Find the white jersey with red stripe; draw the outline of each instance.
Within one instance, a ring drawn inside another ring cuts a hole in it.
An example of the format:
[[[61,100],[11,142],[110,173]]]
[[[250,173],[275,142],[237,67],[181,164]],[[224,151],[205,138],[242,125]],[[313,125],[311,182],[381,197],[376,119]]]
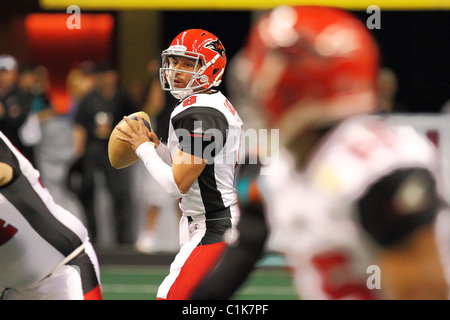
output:
[[[0,188],[0,287],[11,288],[22,288],[34,284],[45,277],[68,256],[88,240],[88,234],[87,230],[80,220],[62,207],[56,204],[48,191],[40,182],[39,173],[23,155],[15,148],[4,134],[0,131],[0,161],[12,165],[14,173],[13,181]]]
[[[271,245],[284,253],[292,266],[296,285],[300,297],[306,299],[361,299],[380,298],[381,291],[376,288],[377,275],[369,279],[377,270],[376,254],[379,246],[361,225],[357,212],[358,201],[371,186],[385,176],[396,170],[404,168],[423,168],[428,170],[439,180],[440,167],[436,149],[425,139],[410,127],[392,127],[372,116],[364,116],[346,120],[333,130],[318,148],[305,171],[301,172],[296,170],[292,156],[285,151],[280,152],[278,165],[270,170],[270,175],[261,176],[262,190],[267,206],[267,217],[272,232]]]
[[[220,91],[212,91],[212,93],[195,94],[179,102],[172,113],[169,126],[168,147],[172,154],[178,149],[207,160],[208,164],[202,173],[182,198],[180,205],[184,215],[199,219],[207,213],[216,212],[237,204],[237,195],[234,185],[236,165],[239,161],[239,152],[241,144],[242,128],[243,124],[238,114],[226,97]]]

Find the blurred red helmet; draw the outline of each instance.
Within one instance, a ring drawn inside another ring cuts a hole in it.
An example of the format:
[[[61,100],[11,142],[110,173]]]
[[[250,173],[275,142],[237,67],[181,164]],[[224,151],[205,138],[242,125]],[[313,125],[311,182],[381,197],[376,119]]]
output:
[[[218,38],[210,32],[200,29],[190,29],[182,32],[175,37],[168,49],[162,51],[162,67],[160,70],[161,83],[163,90],[169,90],[176,98],[182,98],[190,94],[196,89],[209,89],[220,84],[225,68],[227,60],[224,46]],[[168,70],[170,71],[168,58],[171,56],[180,56],[194,59],[196,64],[195,67],[200,63],[201,67],[197,72],[187,72],[193,75],[189,84],[184,88],[175,88],[173,84],[174,78],[170,79]]]
[[[266,110],[266,119],[273,124],[284,117],[292,117],[291,109],[316,106],[315,117],[327,117],[328,112],[334,119],[352,114],[375,110],[376,103],[371,98],[371,103],[356,105],[329,103],[337,98],[375,90],[378,68],[378,49],[366,26],[349,13],[335,8],[316,6],[303,6],[293,7],[283,6],[274,9],[263,16],[251,30],[248,41],[244,49],[244,58],[247,64],[249,87],[256,102]]]

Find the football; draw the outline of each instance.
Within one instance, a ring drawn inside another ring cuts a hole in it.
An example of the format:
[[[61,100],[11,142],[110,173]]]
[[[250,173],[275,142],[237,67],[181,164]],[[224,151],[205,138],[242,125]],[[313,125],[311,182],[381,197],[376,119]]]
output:
[[[116,126],[113,130],[110,135],[108,146],[108,154],[111,165],[116,169],[121,169],[129,166],[136,162],[138,158],[131,146],[127,143],[119,140],[116,136],[118,135],[123,136],[123,134],[116,128],[119,127],[126,131],[130,131],[131,129],[125,120],[122,119]],[[142,117],[145,127],[151,132],[151,124],[149,116],[143,111],[140,111],[129,115],[128,116],[137,129],[139,125],[137,116]]]

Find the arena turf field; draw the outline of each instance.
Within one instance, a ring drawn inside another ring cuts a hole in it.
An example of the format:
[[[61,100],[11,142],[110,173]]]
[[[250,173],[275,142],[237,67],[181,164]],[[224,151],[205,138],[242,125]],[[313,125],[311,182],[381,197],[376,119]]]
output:
[[[169,271],[169,264],[172,259],[171,255],[142,256],[122,255],[106,255],[100,252],[99,257],[101,272],[101,278],[103,290],[103,298],[106,300],[155,300],[157,290],[160,284]],[[279,257],[275,255],[270,255],[262,259],[254,271],[233,298],[235,300],[293,300],[297,299],[292,283],[292,281]]]

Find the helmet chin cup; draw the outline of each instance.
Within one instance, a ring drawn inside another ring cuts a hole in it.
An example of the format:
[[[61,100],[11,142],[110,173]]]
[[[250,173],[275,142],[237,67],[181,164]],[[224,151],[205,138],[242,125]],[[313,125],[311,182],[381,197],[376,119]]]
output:
[[[191,95],[194,93],[192,89],[190,90],[171,90],[170,92],[174,98],[175,97],[177,99],[182,100]]]

